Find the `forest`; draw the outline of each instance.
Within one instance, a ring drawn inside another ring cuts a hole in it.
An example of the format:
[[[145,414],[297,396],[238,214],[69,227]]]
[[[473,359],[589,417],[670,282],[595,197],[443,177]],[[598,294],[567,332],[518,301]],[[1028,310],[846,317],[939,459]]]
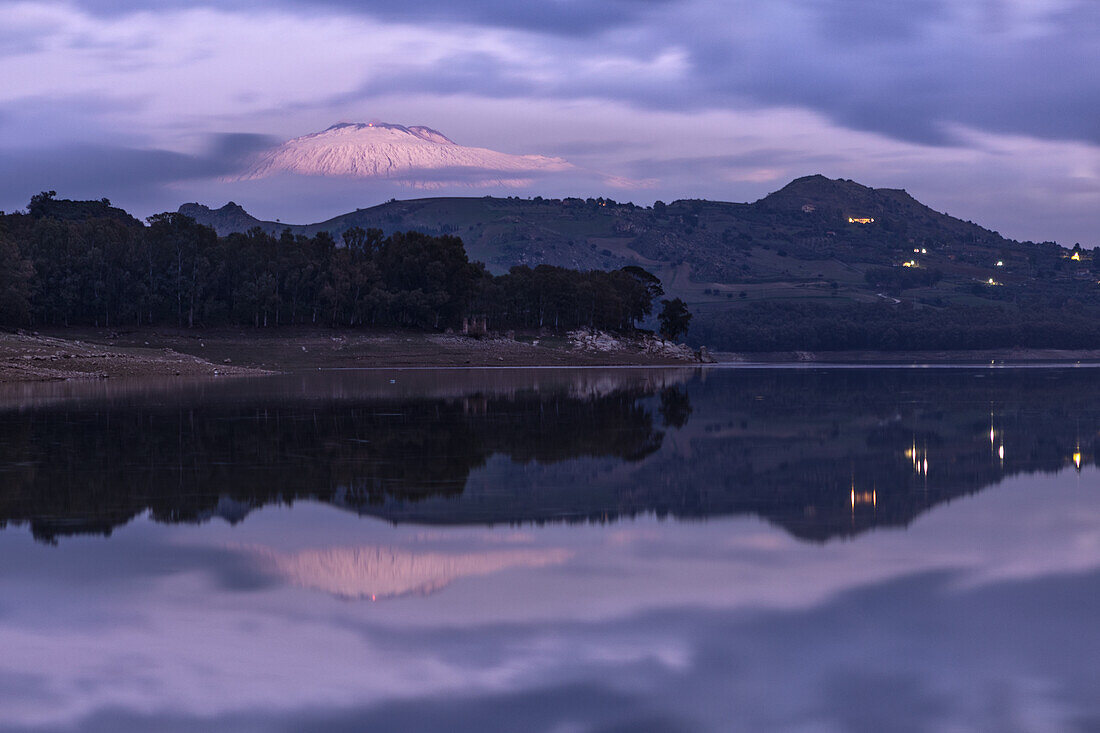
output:
[[[383,235],[381,230],[354,227],[344,232],[339,243],[326,231],[310,237],[283,231],[278,237],[256,229],[219,238],[213,230],[178,212],[150,216],[147,226],[104,199],[99,201],[58,200],[52,191],[33,196],[26,213],[0,215],[0,325],[8,327],[52,327],[85,326],[116,328],[159,325],[188,328],[227,325],[262,327],[301,324],[349,327],[365,326],[444,330],[461,326],[465,318],[483,319],[488,330],[587,327],[619,332],[631,330],[652,311],[654,299],[663,293],[658,279],[639,267],[612,271],[581,271],[545,265],[515,267],[507,274],[494,276],[480,263],[470,261],[460,238],[411,232]]]

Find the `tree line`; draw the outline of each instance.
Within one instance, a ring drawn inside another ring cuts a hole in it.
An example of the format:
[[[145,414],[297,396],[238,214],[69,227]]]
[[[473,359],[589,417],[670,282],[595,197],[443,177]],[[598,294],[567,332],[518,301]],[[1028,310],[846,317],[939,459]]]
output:
[[[309,237],[284,231],[277,237],[256,229],[219,238],[214,231],[179,213],[156,214],[146,225],[106,201],[57,200],[53,191],[34,196],[26,213],[0,215],[0,326],[89,326],[113,328],[159,325],[181,327],[244,325],[259,327],[304,324],[350,327],[364,326],[436,329],[458,328],[468,317],[483,318],[488,329],[551,328],[560,330],[586,327],[619,332],[632,330],[653,311],[654,300],[663,294],[659,280],[641,268],[629,267],[614,271],[580,271],[546,265],[514,267],[507,275],[493,276],[482,263],[470,261],[460,238],[408,232],[383,236],[382,230],[352,228],[337,242],[327,231]]]

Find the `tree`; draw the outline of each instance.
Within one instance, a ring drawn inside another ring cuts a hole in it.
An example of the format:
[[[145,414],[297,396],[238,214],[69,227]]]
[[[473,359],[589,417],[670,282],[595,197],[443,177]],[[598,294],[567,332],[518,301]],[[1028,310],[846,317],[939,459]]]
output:
[[[56,191],[48,190],[32,196],[28,208],[28,213],[35,218],[39,218],[45,215],[50,203],[56,198]]]
[[[680,335],[687,332],[692,316],[683,300],[679,298],[669,300],[662,300],[663,308],[658,317],[659,323],[659,330],[662,336],[669,340],[674,340]]]
[[[9,326],[22,325],[28,320],[30,313],[30,303],[32,292],[30,283],[34,273],[31,262],[23,258],[17,246],[4,238],[0,238],[0,324]]]

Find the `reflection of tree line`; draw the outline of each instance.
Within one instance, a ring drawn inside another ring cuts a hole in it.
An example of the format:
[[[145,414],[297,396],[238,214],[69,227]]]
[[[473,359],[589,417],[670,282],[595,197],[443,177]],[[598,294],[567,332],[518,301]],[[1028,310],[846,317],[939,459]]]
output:
[[[302,406],[291,403],[158,409],[100,408],[34,411],[0,422],[0,522],[29,522],[35,535],[43,539],[76,532],[106,532],[147,510],[160,522],[201,521],[234,501],[238,510],[311,497],[353,507],[381,506],[388,501],[460,495],[470,472],[498,452],[521,462],[553,462],[581,456],[601,456],[635,462],[659,449],[663,436],[637,389],[582,399],[559,394],[524,393],[513,398],[477,395],[459,399],[352,402]]]
[[[710,372],[687,388],[648,384],[583,396],[552,390],[425,399],[364,398],[306,402],[285,398],[224,403],[196,401],[193,407],[131,408],[108,403],[85,408],[31,410],[0,422],[0,522],[28,522],[41,539],[72,532],[106,531],[147,510],[159,521],[198,521],[218,513],[229,516],[269,503],[314,498],[391,520],[436,523],[606,520],[640,513],[692,517],[748,513],[764,517],[809,540],[852,534],[876,525],[903,525],[935,504],[994,485],[1013,473],[1067,469],[1078,451],[1082,465],[1094,464],[1100,445],[1100,396],[1092,393],[1090,370],[854,370],[840,371],[738,370]],[[468,480],[495,453],[510,458]]]

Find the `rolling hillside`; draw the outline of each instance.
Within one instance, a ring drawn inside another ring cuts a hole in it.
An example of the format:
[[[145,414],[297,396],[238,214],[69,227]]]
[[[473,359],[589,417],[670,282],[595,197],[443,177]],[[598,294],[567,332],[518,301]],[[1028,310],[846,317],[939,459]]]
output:
[[[349,227],[378,228],[387,233],[408,230],[461,236],[472,259],[483,261],[496,273],[517,265],[549,264],[586,269],[639,265],[660,276],[668,293],[684,298],[697,316],[692,334],[721,348],[737,347],[722,336],[729,322],[742,320],[759,304],[844,308],[860,304],[923,310],[930,314],[991,305],[1007,310],[1100,306],[1100,289],[1092,269],[1099,264],[1090,251],[1070,252],[1053,243],[1015,242],[980,226],[932,210],[900,189],[873,189],[851,181],[809,175],[752,204],[688,200],[643,207],[603,199],[433,198],[390,202],[305,226],[258,221],[232,202],[216,210],[192,203],[179,210],[223,234],[255,228],[312,235],[326,230],[338,239]]]

